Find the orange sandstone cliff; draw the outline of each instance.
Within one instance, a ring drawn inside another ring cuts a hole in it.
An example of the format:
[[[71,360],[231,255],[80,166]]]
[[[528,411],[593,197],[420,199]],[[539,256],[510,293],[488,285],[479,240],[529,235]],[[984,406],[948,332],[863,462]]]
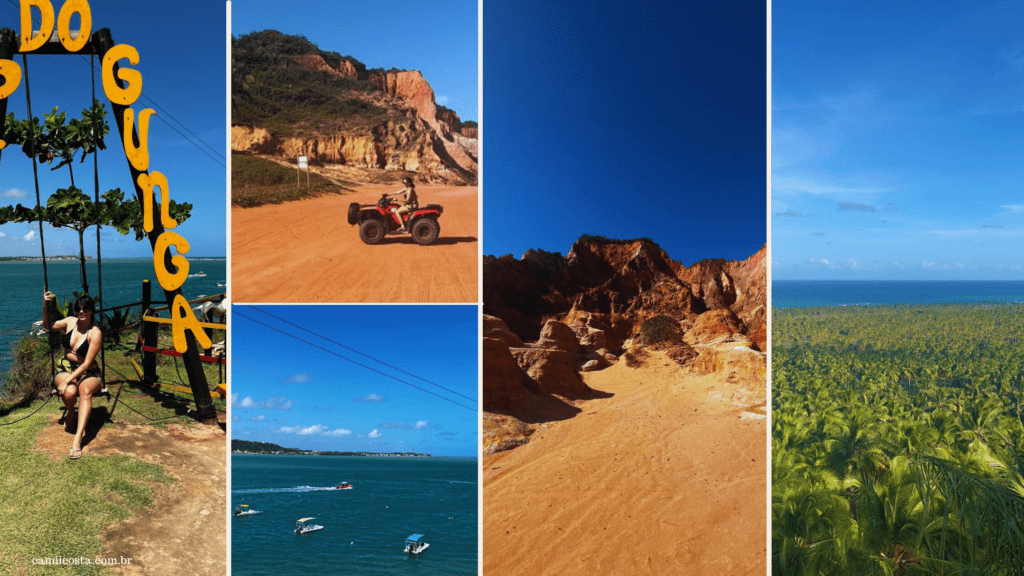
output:
[[[715,374],[738,387],[722,394],[751,405],[763,404],[766,367],[766,250],[765,246],[744,261],[704,260],[688,267],[672,260],[657,244],[647,239],[620,241],[586,236],[577,241],[566,256],[539,250],[528,251],[522,258],[485,256],[483,268],[484,292],[484,380],[485,450],[504,450],[525,441],[523,433],[511,441],[498,437],[517,427],[528,435],[532,415],[549,397],[567,404],[599,396],[584,383],[581,373],[604,369],[618,362],[642,362],[647,350],[661,350],[694,375]],[[488,435],[488,424],[501,420],[502,433]]]
[[[293,162],[298,155],[306,155],[313,166],[357,168],[344,172],[351,178],[353,174],[362,174],[365,181],[380,181],[413,174],[419,181],[452,184],[475,184],[478,170],[477,129],[474,123],[465,126],[454,111],[437,106],[433,89],[419,71],[369,70],[355,59],[324,53],[303,39],[266,30],[235,41],[232,68],[248,68],[233,71],[233,98],[236,111],[257,108],[262,112],[275,107],[274,94],[290,100],[283,108],[303,98],[301,86],[330,84],[320,80],[340,79],[334,92],[309,96],[308,114],[292,114],[302,117],[283,126],[269,114],[233,114],[231,144],[233,152],[258,154]],[[344,117],[319,112],[319,98],[346,103]],[[263,55],[274,48],[278,50],[269,71],[261,70],[252,54]]]

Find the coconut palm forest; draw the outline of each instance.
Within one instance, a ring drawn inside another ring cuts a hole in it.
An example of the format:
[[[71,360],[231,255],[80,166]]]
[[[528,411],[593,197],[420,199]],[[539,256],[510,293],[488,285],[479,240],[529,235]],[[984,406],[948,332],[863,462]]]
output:
[[[772,318],[772,573],[792,575],[1024,575],[1024,304],[967,304],[775,309]]]

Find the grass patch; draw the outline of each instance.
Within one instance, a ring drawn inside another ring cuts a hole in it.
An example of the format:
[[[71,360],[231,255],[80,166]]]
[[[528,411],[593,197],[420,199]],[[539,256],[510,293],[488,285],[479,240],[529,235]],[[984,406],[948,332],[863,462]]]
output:
[[[278,204],[289,201],[314,197],[324,194],[342,194],[352,189],[337,185],[318,174],[309,173],[309,187],[306,186],[306,174],[301,174],[301,185],[297,185],[295,169],[289,168],[268,160],[243,154],[232,153],[232,204],[242,207],[253,207],[269,204]]]
[[[54,566],[32,565],[32,559],[54,557],[93,559],[98,556],[103,544],[99,534],[109,524],[125,519],[133,512],[153,504],[153,483],[170,483],[174,481],[161,467],[124,456],[91,456],[75,461],[65,459],[55,462],[45,455],[29,450],[42,428],[49,424],[51,411],[45,409],[20,423],[4,428],[0,438],[0,491],[4,495],[4,506],[0,507],[0,526],[4,527],[3,552],[0,556],[0,573],[25,575],[65,573],[61,569],[84,575],[109,574],[109,570],[99,565],[84,565],[54,570]],[[21,418],[38,407],[38,401],[8,414],[11,419]]]
[[[681,340],[682,334],[678,320],[666,315],[658,315],[643,322],[640,331],[640,344],[644,346],[649,346],[660,342]]]

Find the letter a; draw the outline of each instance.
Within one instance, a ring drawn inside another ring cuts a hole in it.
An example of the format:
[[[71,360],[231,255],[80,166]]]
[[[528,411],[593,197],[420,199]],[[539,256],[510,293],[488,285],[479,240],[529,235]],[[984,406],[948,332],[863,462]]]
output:
[[[175,350],[181,353],[185,353],[187,349],[186,330],[191,330],[199,346],[204,349],[212,347],[212,342],[203,330],[184,296],[179,294],[175,297],[171,310],[173,339]]]

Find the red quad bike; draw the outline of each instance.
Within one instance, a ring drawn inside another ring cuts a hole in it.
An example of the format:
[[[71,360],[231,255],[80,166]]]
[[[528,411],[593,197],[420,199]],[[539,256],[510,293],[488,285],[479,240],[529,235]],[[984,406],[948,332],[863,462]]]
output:
[[[353,225],[359,224],[359,234],[362,241],[367,244],[373,245],[381,243],[387,234],[410,234],[415,242],[421,245],[429,245],[437,240],[440,230],[438,219],[443,211],[443,206],[436,204],[429,204],[402,216],[407,232],[400,232],[399,216],[393,211],[402,205],[389,201],[388,194],[383,194],[376,204],[362,205],[358,203],[350,203],[348,210],[348,224]]]

